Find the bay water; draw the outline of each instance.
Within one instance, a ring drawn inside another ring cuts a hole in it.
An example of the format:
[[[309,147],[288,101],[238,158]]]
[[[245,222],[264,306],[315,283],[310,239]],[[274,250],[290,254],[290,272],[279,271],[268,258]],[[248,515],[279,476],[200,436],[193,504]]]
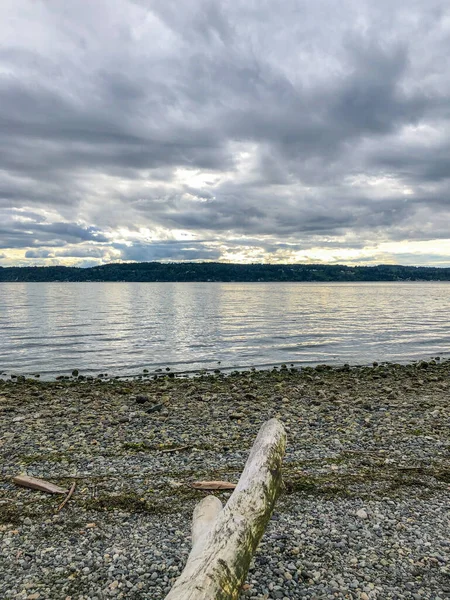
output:
[[[283,363],[303,366],[321,363],[336,364],[369,364],[373,361],[406,362],[438,356],[450,357],[450,283],[396,282],[392,283],[98,283],[25,283],[0,283],[0,374],[41,374],[45,379],[69,373],[75,368],[84,374],[132,375],[167,367],[176,372],[197,371],[201,369],[269,368]]]

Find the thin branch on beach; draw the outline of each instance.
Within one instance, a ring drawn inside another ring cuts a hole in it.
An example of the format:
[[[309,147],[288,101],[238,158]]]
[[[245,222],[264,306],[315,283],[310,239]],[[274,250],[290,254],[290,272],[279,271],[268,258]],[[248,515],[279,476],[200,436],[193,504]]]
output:
[[[57,512],[60,512],[62,509],[67,503],[73,494],[76,487],[76,482],[74,481],[67,496],[64,500],[60,505],[57,510]]]
[[[171,453],[179,451],[182,451],[193,448],[190,446],[182,446],[180,447],[179,447],[164,449],[159,450],[159,452],[164,453]]]

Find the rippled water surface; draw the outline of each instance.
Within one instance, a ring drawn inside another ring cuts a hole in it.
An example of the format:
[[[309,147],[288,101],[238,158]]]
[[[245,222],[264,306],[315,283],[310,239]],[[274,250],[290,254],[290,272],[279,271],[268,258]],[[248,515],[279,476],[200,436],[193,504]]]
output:
[[[68,373],[75,368],[83,372],[107,372],[111,375],[136,374],[144,368],[151,369],[167,366],[177,371],[217,368],[220,360],[220,369],[251,366],[264,367],[286,363],[302,365],[326,362],[362,364],[385,360],[402,362],[439,355],[450,356],[450,283],[313,283],[0,283],[0,373],[39,373],[49,375]]]

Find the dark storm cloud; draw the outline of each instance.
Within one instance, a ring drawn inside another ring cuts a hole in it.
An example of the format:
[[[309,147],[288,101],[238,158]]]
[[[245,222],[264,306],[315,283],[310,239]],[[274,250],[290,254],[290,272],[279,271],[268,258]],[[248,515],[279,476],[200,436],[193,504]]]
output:
[[[153,231],[163,239],[177,228],[210,240],[231,241],[236,235],[255,236],[266,250],[289,240],[290,248],[333,244],[345,246],[349,235],[357,235],[365,243],[449,238],[450,184],[450,87],[448,7],[438,0],[390,1],[371,3],[289,0],[280,4],[189,0],[182,3],[165,0],[126,0],[71,3],[6,0],[3,9],[10,16],[0,24],[0,212],[22,208],[22,219],[0,220],[0,248],[27,248],[29,258],[60,257],[108,258],[108,250],[94,244],[119,244],[124,260],[220,258],[219,250],[202,243],[181,246],[170,242],[151,242],[131,235],[128,245],[117,242],[130,232]],[[73,247],[90,242],[90,249]],[[69,250],[48,250],[69,245]],[[45,219],[41,211],[53,211]]]
[[[433,183],[446,185],[450,179],[450,144],[448,139],[436,141],[433,151],[433,161],[429,160],[423,155],[424,149],[422,145],[416,142],[409,145],[408,152],[405,152],[403,145],[397,143],[390,145],[382,151],[377,148],[372,157],[373,163],[382,169],[393,171],[406,179],[419,185],[422,184]],[[444,196],[436,195],[435,201],[442,202],[447,205],[450,204],[450,197],[447,192]],[[433,198],[428,199],[433,201]]]
[[[136,202],[130,201],[139,211],[151,213],[154,222],[174,228],[186,228],[199,231],[210,231],[221,232],[232,231],[244,234],[316,234],[329,235],[346,230],[359,230],[392,227],[401,222],[416,209],[406,202],[404,197],[396,197],[382,201],[371,201],[350,195],[338,194],[338,187],[333,202],[321,201],[309,193],[296,197],[281,192],[276,193],[262,189],[257,191],[233,185],[228,186],[213,199],[190,206],[173,198],[167,197],[163,203],[148,199],[140,199]],[[243,188],[245,192],[245,203],[239,193]]]
[[[25,256],[25,258],[47,258],[55,256],[49,251],[44,249],[40,249],[38,250],[30,250],[26,251]]]
[[[42,222],[42,218],[38,214],[27,211],[16,212],[12,211],[8,213],[0,211],[0,248],[15,248],[48,246],[53,247],[64,246],[69,243],[79,243],[88,241],[97,242],[106,242],[110,240],[96,227],[80,225],[76,223],[58,222],[50,223]]]
[[[52,254],[56,257],[65,257],[88,258],[102,258],[108,254],[108,249],[100,247],[87,247],[79,246],[81,247],[65,248],[61,250],[57,250]]]
[[[37,231],[41,233],[45,236],[53,235],[55,234],[68,240],[81,241],[88,241],[86,240],[101,242],[105,242],[109,240],[101,233],[98,228],[90,226],[86,227],[71,223],[51,223],[45,224],[39,224]]]

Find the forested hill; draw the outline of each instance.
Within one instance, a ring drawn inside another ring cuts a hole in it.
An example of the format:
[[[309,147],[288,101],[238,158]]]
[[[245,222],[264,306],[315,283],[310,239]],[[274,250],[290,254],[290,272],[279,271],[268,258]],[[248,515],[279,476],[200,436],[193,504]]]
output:
[[[450,281],[450,268],[417,267],[393,265],[363,266],[352,267],[340,265],[306,264],[241,264],[219,263],[172,263],[144,262],[142,263],[116,263],[88,268],[82,268],[58,266],[42,267],[0,267],[0,282],[12,282],[19,281],[40,282],[59,281],[72,282],[95,281],[132,281],[147,282],[178,281],[259,282],[309,282],[394,281]]]

